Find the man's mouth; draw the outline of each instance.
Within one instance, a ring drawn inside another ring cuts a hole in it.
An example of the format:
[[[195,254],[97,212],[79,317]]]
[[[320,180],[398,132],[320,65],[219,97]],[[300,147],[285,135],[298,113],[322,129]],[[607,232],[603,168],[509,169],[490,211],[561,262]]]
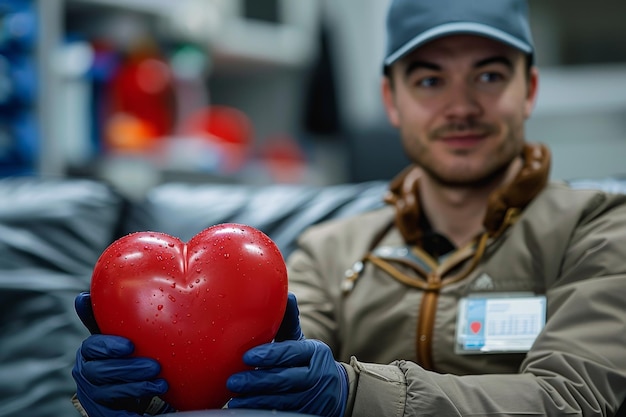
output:
[[[437,139],[449,146],[458,147],[471,147],[476,145],[484,140],[488,135],[483,132],[464,132],[460,133],[450,133],[440,137]]]

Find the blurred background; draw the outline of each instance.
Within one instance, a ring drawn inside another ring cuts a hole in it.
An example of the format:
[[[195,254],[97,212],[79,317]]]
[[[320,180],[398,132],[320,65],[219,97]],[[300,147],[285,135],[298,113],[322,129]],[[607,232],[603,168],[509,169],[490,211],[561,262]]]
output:
[[[385,40],[384,19],[388,0],[0,0],[0,176],[25,175],[102,178],[135,198],[155,184],[174,180],[250,183],[307,183],[319,185],[390,178],[406,164],[396,133],[387,123],[379,97],[380,70]],[[554,152],[552,177],[562,179],[626,176],[626,1],[606,0],[592,5],[586,0],[530,0],[531,17],[541,77],[538,105],[528,127],[528,140],[548,143]]]

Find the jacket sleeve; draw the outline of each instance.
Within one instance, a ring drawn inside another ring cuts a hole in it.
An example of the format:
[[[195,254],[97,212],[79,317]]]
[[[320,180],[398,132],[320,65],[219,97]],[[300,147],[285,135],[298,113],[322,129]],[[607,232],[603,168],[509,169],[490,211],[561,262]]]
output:
[[[515,416],[540,415],[613,416],[626,396],[626,206],[622,197],[614,199],[598,194],[582,213],[562,258],[554,260],[561,263],[560,274],[547,290],[548,316],[545,328],[536,340],[517,374],[494,374],[460,376],[439,374],[425,370],[412,362],[398,361],[386,366],[360,363],[355,359],[347,366],[350,379],[350,415],[362,417],[433,415],[460,416]]]

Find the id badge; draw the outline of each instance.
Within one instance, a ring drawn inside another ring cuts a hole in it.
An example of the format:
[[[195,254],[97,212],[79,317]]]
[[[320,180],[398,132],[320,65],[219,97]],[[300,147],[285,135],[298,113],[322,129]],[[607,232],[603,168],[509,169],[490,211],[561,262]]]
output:
[[[545,325],[546,317],[546,297],[542,295],[512,294],[485,294],[467,297],[460,300],[458,306],[455,350],[457,354],[472,354],[528,352],[538,335]]]

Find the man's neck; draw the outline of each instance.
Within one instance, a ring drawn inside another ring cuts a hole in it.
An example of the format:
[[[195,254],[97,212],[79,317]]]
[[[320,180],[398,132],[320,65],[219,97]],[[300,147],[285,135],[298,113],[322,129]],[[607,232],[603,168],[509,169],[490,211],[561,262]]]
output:
[[[523,162],[518,158],[512,163],[502,176],[480,187],[452,187],[443,185],[427,175],[423,175],[420,181],[420,194],[421,206],[434,230],[446,236],[455,246],[460,247],[468,243],[484,230],[483,221],[487,208],[489,197],[493,191],[512,181],[520,170]]]

